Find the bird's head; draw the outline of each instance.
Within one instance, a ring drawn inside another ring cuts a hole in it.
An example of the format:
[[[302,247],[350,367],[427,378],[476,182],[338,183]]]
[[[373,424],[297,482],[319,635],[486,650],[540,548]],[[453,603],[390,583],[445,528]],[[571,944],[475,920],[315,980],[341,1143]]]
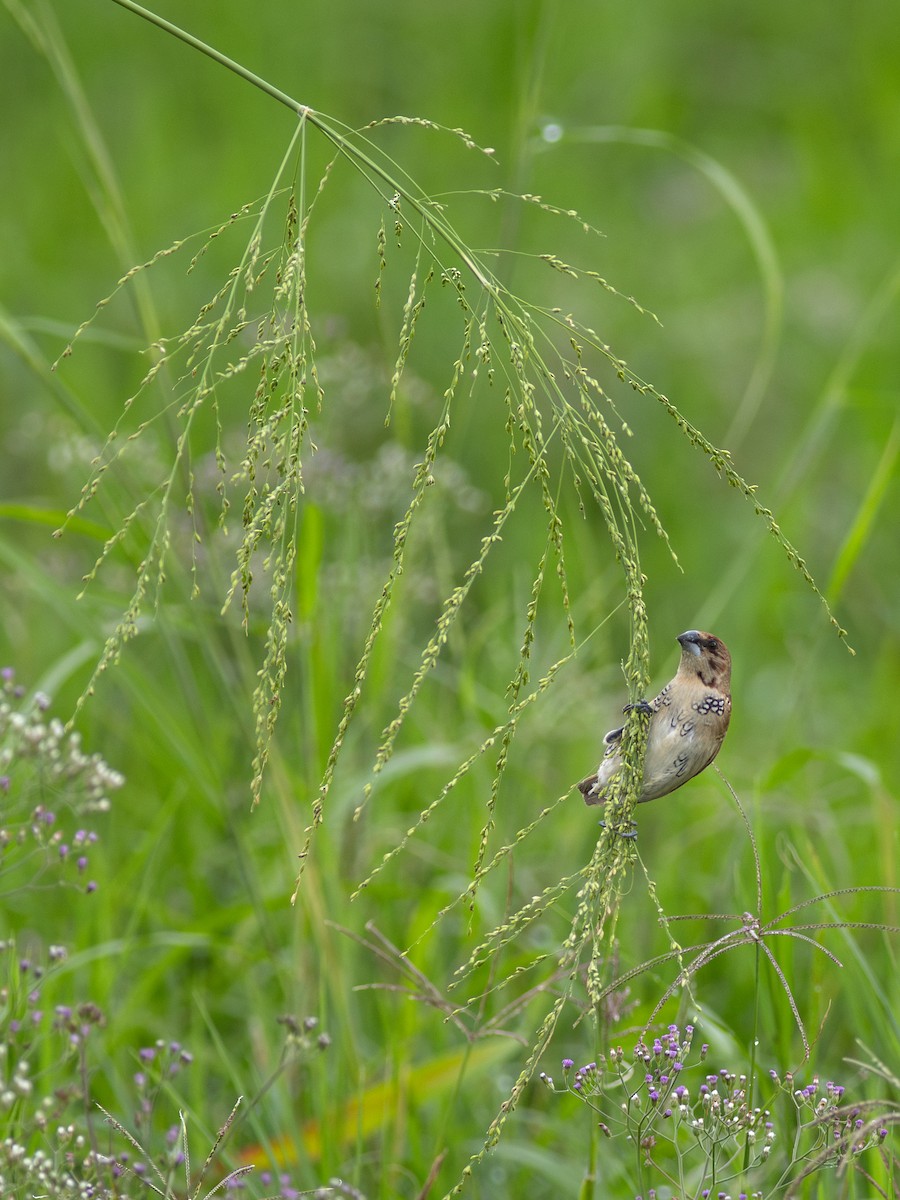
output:
[[[730,689],[731,657],[726,645],[717,637],[707,632],[690,630],[679,635],[677,639],[683,650],[678,672],[697,677],[707,686],[726,692]]]

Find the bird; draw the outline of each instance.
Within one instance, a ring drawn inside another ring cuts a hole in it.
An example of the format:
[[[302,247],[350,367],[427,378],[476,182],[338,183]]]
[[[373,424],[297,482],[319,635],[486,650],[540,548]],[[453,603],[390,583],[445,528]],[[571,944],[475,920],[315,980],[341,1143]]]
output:
[[[689,630],[676,637],[682,651],[677,673],[651,702],[642,700],[622,710],[638,709],[650,717],[641,789],[636,802],[645,803],[669,794],[706,769],[717,756],[729,726],[732,704],[730,691],[731,655],[721,639],[708,632]],[[622,766],[622,727],[609,731],[604,738],[604,754],[596,772],[588,776],[577,785],[587,805],[603,804],[609,796],[609,784]]]

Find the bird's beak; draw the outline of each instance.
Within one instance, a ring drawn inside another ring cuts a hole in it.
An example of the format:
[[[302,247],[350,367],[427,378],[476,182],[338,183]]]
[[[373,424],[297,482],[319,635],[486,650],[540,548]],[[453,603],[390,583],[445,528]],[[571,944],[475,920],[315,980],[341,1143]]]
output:
[[[677,637],[677,640],[684,650],[696,656],[700,656],[701,652],[699,631],[694,630],[689,630]]]

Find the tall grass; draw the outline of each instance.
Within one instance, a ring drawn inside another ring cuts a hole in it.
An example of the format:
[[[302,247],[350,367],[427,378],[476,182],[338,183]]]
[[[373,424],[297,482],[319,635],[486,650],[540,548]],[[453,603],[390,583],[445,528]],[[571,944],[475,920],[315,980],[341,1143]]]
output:
[[[593,220],[534,194],[478,185],[457,198],[418,184],[404,168],[402,135],[428,152],[449,134],[429,121],[392,120],[354,131],[262,85],[297,113],[297,126],[267,191],[194,237],[122,262],[120,286],[79,329],[51,386],[88,435],[98,428],[77,391],[103,353],[91,344],[136,287],[148,355],[108,436],[97,444],[81,495],[62,516],[23,501],[6,514],[40,531],[52,516],[62,554],[85,562],[86,588],[78,606],[32,544],[0,546],[18,590],[68,631],[53,634],[52,681],[104,756],[127,763],[127,793],[110,812],[108,871],[78,907],[26,888],[9,904],[12,1064],[39,1059],[48,1090],[63,1078],[79,1154],[108,1194],[140,1194],[142,1173],[162,1194],[201,1194],[230,1171],[259,1168],[238,1181],[260,1195],[323,1187],[326,1194],[631,1194],[667,1184],[688,1196],[724,1179],[717,1141],[698,1168],[686,1109],[672,1148],[627,1106],[618,1143],[539,1086],[561,1058],[599,1062],[621,1043],[641,1057],[656,1026],[695,1024],[749,1113],[775,1071],[773,1104],[793,1115],[796,1142],[782,1135],[754,1177],[747,1121],[723,1134],[735,1186],[815,1196],[822,1167],[850,1195],[856,1166],[890,1189],[894,1167],[881,1132],[893,1123],[891,1063],[898,1044],[889,991],[871,987],[892,950],[873,941],[892,920],[892,893],[869,891],[830,835],[826,862],[803,820],[839,837],[841,811],[890,805],[877,770],[862,757],[788,755],[769,769],[749,807],[753,829],[787,812],[781,839],[747,839],[727,788],[703,781],[652,825],[642,812],[640,854],[621,836],[640,777],[643,724],[629,717],[625,772],[605,830],[592,848],[571,811],[575,758],[596,755],[598,714],[648,691],[651,665],[646,561],[674,582],[652,543],[696,563],[689,495],[709,469],[751,504],[728,512],[746,546],[710,578],[733,588],[757,560],[754,514],[813,589],[810,569],[729,455],[608,345],[592,313],[593,293],[628,309],[652,338],[654,322],[596,271]],[[383,346],[369,351],[317,305],[343,232],[365,248],[357,282]],[[105,196],[116,184],[50,10],[13,7],[59,72]],[[892,459],[890,452],[850,521],[833,578],[839,595],[874,525]],[[650,403],[683,483],[664,487],[666,520],[637,468]],[[647,1105],[640,1078],[616,1051],[611,1091],[590,1076],[595,1106]],[[24,1074],[11,1071],[18,1136],[27,1153],[47,1139]],[[874,1082],[812,1088],[817,1054],[824,1074],[852,1051]],[[748,425],[771,367],[775,334],[768,326],[741,420]],[[526,212],[522,245],[495,248],[491,213]],[[757,249],[767,245],[761,216],[729,177]],[[187,315],[181,330],[156,326],[155,290]],[[753,699],[748,642],[736,670],[737,713]],[[691,948],[675,940],[685,908],[706,929]],[[216,1155],[199,1174],[181,1160],[193,1139]],[[802,912],[823,896],[808,926],[779,929],[773,915]],[[846,948],[815,952],[827,912]],[[39,965],[42,944],[70,943],[64,965]],[[492,158],[454,130],[474,174]],[[777,596],[797,576],[770,565],[766,593]],[[51,1147],[55,1165],[77,1173],[66,1139]],[[46,361],[13,326],[16,349],[41,369]],[[775,269],[768,276],[771,324],[777,323]],[[654,675],[672,632],[659,629]],[[838,971],[849,978],[829,1017]],[[347,192],[356,224],[343,225]],[[772,717],[791,726],[779,699]]]

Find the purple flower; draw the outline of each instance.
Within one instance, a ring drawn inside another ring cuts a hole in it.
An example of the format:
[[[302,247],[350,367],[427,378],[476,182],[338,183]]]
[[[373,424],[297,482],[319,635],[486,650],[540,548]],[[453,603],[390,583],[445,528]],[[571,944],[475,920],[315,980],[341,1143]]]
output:
[[[565,1058],[562,1061],[562,1069],[566,1071],[570,1070],[574,1065],[573,1059]]]

